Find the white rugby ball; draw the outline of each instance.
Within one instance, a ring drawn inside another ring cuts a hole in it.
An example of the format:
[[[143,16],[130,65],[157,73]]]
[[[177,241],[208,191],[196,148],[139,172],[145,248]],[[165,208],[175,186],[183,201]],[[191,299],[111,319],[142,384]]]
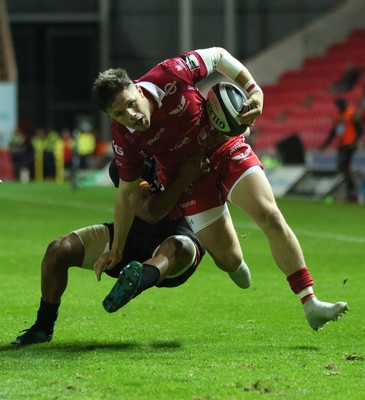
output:
[[[214,127],[217,130],[223,134],[229,136],[238,136],[242,134],[247,130],[248,126],[247,124],[241,124],[238,117],[242,112],[247,98],[243,91],[240,88],[233,84],[228,82],[219,82],[211,87],[207,95],[206,109],[211,123]]]

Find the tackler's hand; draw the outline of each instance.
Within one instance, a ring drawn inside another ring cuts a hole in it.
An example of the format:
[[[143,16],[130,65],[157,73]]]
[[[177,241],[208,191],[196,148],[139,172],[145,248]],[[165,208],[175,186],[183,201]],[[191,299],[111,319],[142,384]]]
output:
[[[98,281],[102,280],[101,279],[102,272],[113,269],[117,263],[121,260],[121,253],[118,251],[111,249],[111,250],[107,252],[101,256],[99,258],[95,263],[94,266],[94,270]]]
[[[204,148],[198,153],[193,155],[186,159],[182,165],[180,166],[179,173],[180,178],[185,179],[187,183],[191,183],[198,179],[201,175],[206,174],[210,171],[210,163],[208,158],[205,154]]]

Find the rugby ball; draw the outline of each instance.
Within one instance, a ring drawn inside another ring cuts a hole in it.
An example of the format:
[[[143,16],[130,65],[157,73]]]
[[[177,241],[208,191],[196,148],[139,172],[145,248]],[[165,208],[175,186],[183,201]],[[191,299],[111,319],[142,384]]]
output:
[[[214,127],[217,130],[221,133],[228,136],[238,136],[244,133],[250,125],[240,123],[238,116],[244,111],[244,104],[248,99],[242,90],[234,84],[227,82],[219,82],[211,87],[207,95],[206,109],[211,123]]]

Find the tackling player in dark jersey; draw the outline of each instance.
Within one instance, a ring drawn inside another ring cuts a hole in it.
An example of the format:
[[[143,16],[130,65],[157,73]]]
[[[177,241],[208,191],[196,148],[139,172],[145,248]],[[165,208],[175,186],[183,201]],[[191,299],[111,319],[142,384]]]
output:
[[[143,291],[154,286],[161,287],[175,287],[184,283],[195,271],[205,252],[183,217],[176,218],[168,214],[175,205],[178,196],[199,176],[209,170],[209,162],[199,154],[188,159],[180,169],[180,173],[172,185],[173,191],[168,189],[161,192],[154,186],[153,163],[145,170],[144,176],[151,181],[152,185],[142,182],[140,189],[140,198],[136,217],[129,232],[121,261],[111,269],[104,271],[110,276],[118,279],[108,296],[103,300],[105,311],[114,312]],[[49,244],[41,265],[41,300],[35,323],[11,343],[15,345],[25,345],[52,341],[55,322],[57,318],[62,296],[67,286],[69,268],[73,266],[92,270],[97,259],[109,249],[113,240],[114,223],[104,223],[76,230],[55,240]],[[110,175],[116,187],[119,183],[119,176],[113,161],[110,168]],[[96,270],[97,280],[101,279],[101,272]]]

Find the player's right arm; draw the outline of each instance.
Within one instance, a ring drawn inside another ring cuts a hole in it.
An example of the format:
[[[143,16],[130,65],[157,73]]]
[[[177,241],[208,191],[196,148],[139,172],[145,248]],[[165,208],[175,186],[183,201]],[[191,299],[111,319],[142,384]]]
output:
[[[98,280],[100,280],[102,272],[107,269],[111,269],[121,260],[127,236],[136,213],[136,207],[139,197],[139,185],[140,179],[131,182],[127,182],[120,180],[115,199],[114,216],[114,237],[111,249],[99,258],[94,265],[94,269]]]
[[[230,54],[226,49],[219,47],[213,47],[211,48],[195,50],[202,58],[207,68],[208,74],[212,73],[214,69],[226,77],[234,81],[245,93],[248,99],[245,105],[248,106],[246,111],[241,115],[241,124],[252,124],[258,116],[262,114],[264,98],[262,90],[255,81],[250,71],[237,59]]]

